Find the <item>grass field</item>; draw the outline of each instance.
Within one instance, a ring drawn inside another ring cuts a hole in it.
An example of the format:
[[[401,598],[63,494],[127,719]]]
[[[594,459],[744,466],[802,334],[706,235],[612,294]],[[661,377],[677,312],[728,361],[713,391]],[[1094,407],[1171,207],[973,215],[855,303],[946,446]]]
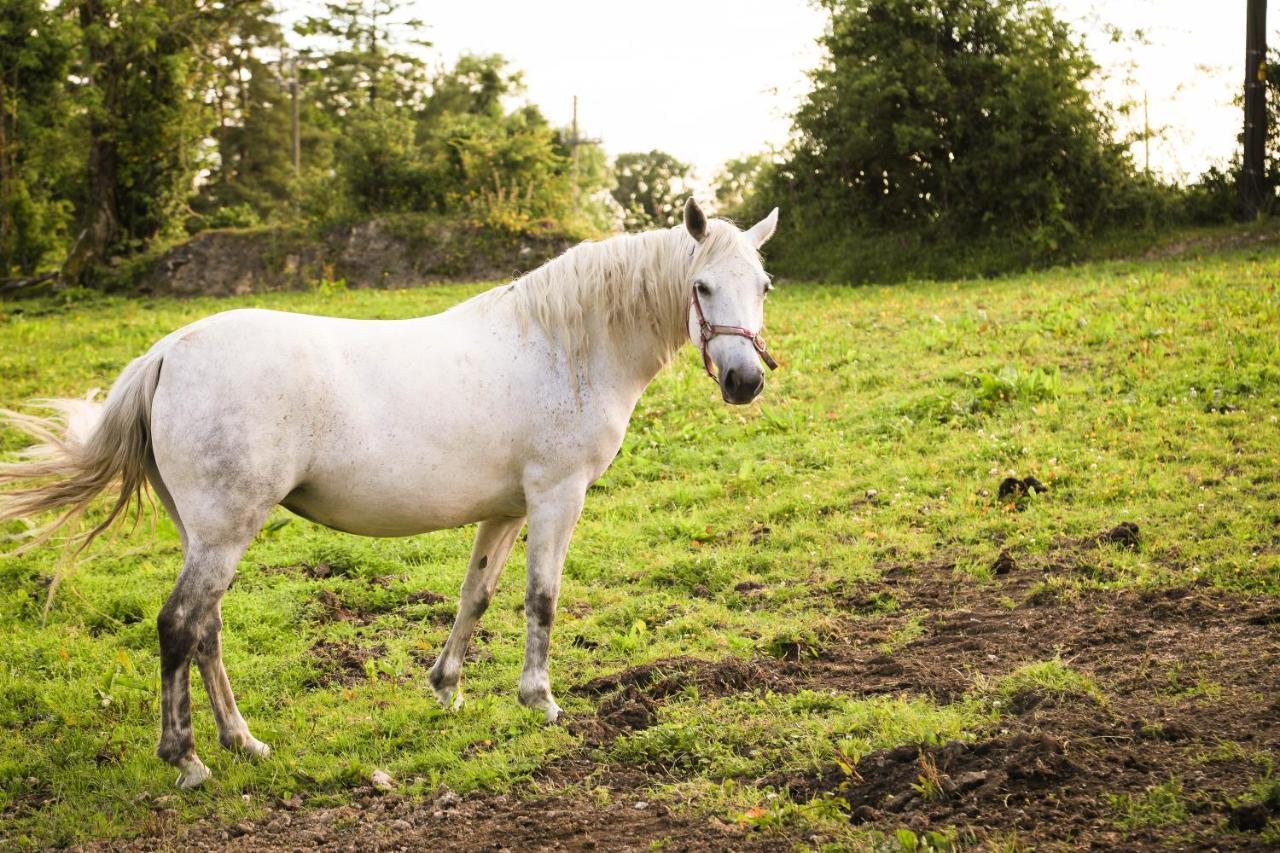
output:
[[[68,573],[44,615],[51,579],[66,569],[56,547],[0,562],[0,846],[34,847],[137,837],[136,846],[318,844],[338,838],[429,843],[604,838],[641,847],[1060,847],[1280,843],[1280,289],[1280,249],[1274,245],[1159,261],[1119,261],[989,281],[859,288],[783,283],[768,302],[769,340],[784,364],[755,405],[725,407],[690,350],[641,399],[620,457],[591,491],[567,561],[551,674],[567,723],[549,728],[514,701],[522,648],[523,549],[518,545],[464,672],[468,705],[456,714],[437,709],[425,675],[446,636],[473,531],[466,529],[401,540],[367,540],[332,532],[278,510],[246,555],[224,606],[226,664],[246,719],[275,755],[256,765],[220,750],[201,688],[192,690],[198,750],[216,776],[202,791],[178,795],[171,770],[153,756],[159,721],[155,618],[181,562],[177,535],[165,517],[98,541]],[[0,304],[0,406],[107,386],[127,361],[172,328],[214,311],[245,304],[356,317],[402,317],[438,311],[483,286],[280,294],[224,301],[133,300],[84,296]],[[1045,488],[1001,497],[1005,478],[1035,477]],[[381,796],[368,789],[375,768],[390,773],[397,789]]]

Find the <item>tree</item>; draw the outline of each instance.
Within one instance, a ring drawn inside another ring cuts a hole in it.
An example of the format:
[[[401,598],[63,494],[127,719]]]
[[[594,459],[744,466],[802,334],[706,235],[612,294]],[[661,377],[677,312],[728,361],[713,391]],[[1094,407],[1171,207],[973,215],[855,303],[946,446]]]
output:
[[[1097,69],[1080,39],[1040,0],[820,0],[832,19],[821,41],[828,58],[812,75],[813,88],[795,116],[793,149],[776,174],[775,189],[811,227],[836,221],[843,228],[932,231],[959,235],[1016,236],[1049,252],[1108,218],[1115,219],[1132,198],[1133,170],[1123,143],[1114,140],[1110,120],[1091,98],[1090,83]]]
[[[655,150],[646,153],[625,153],[618,156],[614,164],[616,184],[612,195],[625,212],[625,227],[629,230],[642,230],[655,227],[671,227],[682,221],[682,204],[692,172],[692,167],[661,151]]]
[[[81,164],[75,121],[76,109],[66,80],[75,45],[74,27],[64,14],[37,0],[11,0],[0,7],[0,278],[16,273],[29,276],[63,246],[73,211],[69,195]]]
[[[426,89],[426,63],[416,51],[431,44],[417,35],[426,26],[420,19],[402,16],[408,3],[403,0],[342,0],[324,3],[325,15],[308,17],[294,28],[303,37],[320,37],[334,46],[306,49],[308,90],[333,114],[342,115],[353,108],[386,102],[396,106],[419,106]]]
[[[283,33],[273,18],[274,10],[268,0],[245,0],[232,8],[226,36],[210,45],[211,78],[207,99],[212,103],[216,122],[212,137],[217,149],[191,207],[201,215],[201,225],[246,224],[264,220],[283,210],[289,202],[295,179],[291,154],[292,135],[290,94],[281,63],[274,60],[286,51]]]
[[[64,279],[83,282],[94,263],[104,260],[111,252],[137,250],[158,235],[178,232],[199,166],[200,147],[209,132],[211,110],[202,97],[211,78],[210,49],[233,18],[234,3],[193,4],[185,0],[157,0],[146,4],[129,0],[77,0],[81,50],[74,71],[84,82],[79,96],[85,110],[88,149],[78,234],[62,268]]]
[[[755,211],[749,209],[757,187],[763,184],[773,164],[769,155],[756,154],[727,161],[716,176],[714,183],[714,198],[717,213],[747,221]]]

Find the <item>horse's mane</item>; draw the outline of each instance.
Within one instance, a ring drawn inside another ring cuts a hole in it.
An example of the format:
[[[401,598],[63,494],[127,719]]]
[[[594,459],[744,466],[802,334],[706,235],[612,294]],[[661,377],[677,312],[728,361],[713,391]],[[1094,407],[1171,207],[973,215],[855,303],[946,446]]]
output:
[[[661,363],[666,363],[686,339],[691,282],[701,268],[733,254],[758,259],[757,249],[732,223],[715,219],[708,221],[708,235],[697,244],[683,226],[625,235],[581,243],[510,284],[491,291],[497,296],[513,296],[517,316],[523,321],[533,320],[549,338],[565,347],[570,363],[579,363],[591,345],[589,319],[600,316],[613,339],[647,337]]]

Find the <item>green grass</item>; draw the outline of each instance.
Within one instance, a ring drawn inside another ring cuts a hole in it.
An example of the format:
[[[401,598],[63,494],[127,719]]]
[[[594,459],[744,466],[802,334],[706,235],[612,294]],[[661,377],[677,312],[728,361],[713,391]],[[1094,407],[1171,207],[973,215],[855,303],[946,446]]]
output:
[[[1108,797],[1116,816],[1116,824],[1127,831],[1146,827],[1159,827],[1182,822],[1187,817],[1187,807],[1183,796],[1181,783],[1174,778],[1164,783],[1150,787],[1140,795],[1119,794]]]
[[[1081,589],[1207,582],[1231,590],[1280,593],[1280,556],[1270,541],[1280,499],[1280,251],[1267,247],[1182,261],[1110,262],[988,281],[860,288],[783,284],[769,300],[769,340],[783,361],[761,401],[743,409],[724,406],[690,350],[641,399],[619,459],[591,492],[567,562],[553,654],[553,685],[571,715],[592,707],[566,688],[606,672],[676,654],[752,656],[820,648],[824,623],[847,616],[823,590],[945,551],[976,578],[1001,548],[1033,557],[1126,520],[1142,526],[1142,548],[1095,551],[1088,571],[1056,573],[1038,594],[1068,596]],[[469,551],[471,529],[400,540],[365,540],[328,531],[279,511],[249,550],[224,607],[226,662],[244,714],[276,757],[254,765],[220,750],[200,688],[193,697],[199,751],[216,775],[207,789],[173,799],[183,820],[210,813],[234,821],[296,791],[338,802],[374,768],[387,769],[407,789],[506,790],[577,742],[514,702],[521,655],[523,552],[518,546],[464,676],[468,706],[456,716],[436,709],[424,676],[445,637],[451,605],[410,600],[422,588],[454,598]],[[96,542],[62,584],[43,622],[48,581],[62,570],[56,549],[0,561],[0,836],[10,845],[60,844],[145,830],[156,798],[172,793],[173,772],[151,755],[158,730],[155,618],[179,568],[179,544],[169,521]],[[704,800],[727,818],[768,801],[761,775],[902,742],[973,736],[992,721],[990,709],[971,697],[947,706],[910,696],[876,699],[804,693],[669,699],[655,727],[615,743],[601,759],[680,771],[677,787],[720,793]],[[77,292],[58,299],[0,304],[0,406],[107,386],[129,358],[175,327],[216,310],[247,304],[360,317],[400,317],[437,311],[481,289],[478,285],[409,290],[278,294],[223,301],[102,298]],[[313,648],[319,642],[365,650],[351,684],[331,683]],[[1009,475],[1035,476],[1049,487],[1017,513],[995,499],[996,486]],[[321,593],[367,613],[367,625],[325,620]],[[1090,693],[1055,663],[1023,677]],[[1146,804],[1121,807],[1122,820],[1147,820]],[[889,644],[908,642],[925,624],[917,619]],[[733,588],[747,579],[763,586],[748,597]],[[20,437],[5,433],[0,451],[17,451]],[[331,571],[315,578],[297,567],[323,564]],[[796,820],[784,803],[762,813]]]

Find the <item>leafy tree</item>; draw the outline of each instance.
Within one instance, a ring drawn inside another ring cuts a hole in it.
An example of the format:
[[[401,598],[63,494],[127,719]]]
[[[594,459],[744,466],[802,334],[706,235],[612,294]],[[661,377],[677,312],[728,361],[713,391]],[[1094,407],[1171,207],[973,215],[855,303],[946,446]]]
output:
[[[795,139],[788,160],[779,169],[773,186],[808,223],[834,222],[879,230],[929,230],[971,235],[1019,235],[1047,253],[1103,221],[1116,219],[1133,202],[1136,182],[1124,145],[1113,138],[1111,122],[1093,101],[1089,86],[1097,69],[1078,36],[1041,0],[819,0],[832,19],[821,41],[828,58],[812,75],[813,88],[794,118]]]
[[[85,278],[92,263],[103,260],[109,252],[135,250],[157,236],[178,231],[199,165],[200,146],[210,129],[210,109],[202,97],[213,73],[209,62],[210,46],[222,38],[236,4],[195,5],[185,0],[155,0],[146,4],[125,0],[79,0],[75,3],[82,47],[74,71],[85,82],[79,95],[86,112],[88,147],[78,235],[63,268],[63,276],[76,282]]]
[[[70,198],[81,163],[74,117],[76,110],[66,81],[75,45],[75,29],[64,14],[39,0],[11,0],[0,6],[0,278],[16,273],[31,275],[63,245],[73,212]]]
[[[672,227],[682,220],[682,203],[692,172],[692,167],[658,149],[645,153],[625,153],[618,156],[614,164],[616,186],[612,195],[625,212],[625,227],[629,230],[641,230],[654,227]]]
[[[384,102],[399,106],[417,106],[426,90],[426,64],[416,50],[431,43],[416,36],[425,25],[421,20],[405,16],[406,0],[341,0],[324,3],[324,15],[308,17],[294,28],[302,37],[319,37],[337,46],[329,49],[306,48],[308,89],[332,114],[341,115],[356,107]]]
[[[500,118],[503,112],[503,99],[522,93],[524,89],[522,72],[509,70],[509,62],[499,54],[480,55],[463,54],[451,70],[440,74],[430,82],[430,94],[418,118],[428,124],[447,114],[469,114]]]
[[[714,183],[714,196],[717,213],[747,221],[754,211],[751,206],[758,187],[764,183],[773,164],[770,155],[756,154],[727,161],[716,176]]]
[[[281,27],[272,19],[274,9],[268,0],[246,0],[233,7],[226,37],[210,45],[211,78],[208,99],[212,102],[216,123],[212,136],[217,150],[192,206],[202,216],[202,224],[249,224],[269,218],[286,207],[294,187],[290,91],[283,75],[288,72],[274,59],[286,49]]]

